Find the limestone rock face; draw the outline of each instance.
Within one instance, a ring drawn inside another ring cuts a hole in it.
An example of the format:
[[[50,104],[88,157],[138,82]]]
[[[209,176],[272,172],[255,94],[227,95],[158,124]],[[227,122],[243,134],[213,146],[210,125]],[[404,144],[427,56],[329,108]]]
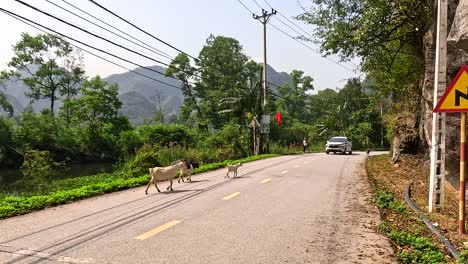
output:
[[[462,65],[468,63],[468,0],[448,0],[448,30],[449,34],[448,41],[447,64],[447,84],[448,86]],[[429,150],[431,145],[432,119],[434,80],[436,24],[434,24],[433,29],[427,33],[424,42],[424,50],[426,70],[422,86],[421,120],[419,129],[421,142],[426,142]],[[459,146],[460,114],[455,113],[453,114],[447,114],[446,131],[446,163],[447,179],[454,185],[458,184],[457,179],[459,171]]]
[[[450,31],[450,33],[447,40],[449,45],[455,47],[453,48],[462,49],[468,51],[468,0],[460,0],[456,9],[456,11]]]

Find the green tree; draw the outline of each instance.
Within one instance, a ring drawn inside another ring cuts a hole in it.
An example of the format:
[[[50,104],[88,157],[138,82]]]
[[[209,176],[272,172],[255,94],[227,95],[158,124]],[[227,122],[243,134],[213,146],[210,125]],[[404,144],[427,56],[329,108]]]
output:
[[[76,88],[84,73],[79,64],[76,63],[78,59],[74,54],[73,49],[69,43],[57,36],[44,34],[39,34],[33,37],[27,33],[22,33],[20,41],[13,47],[14,55],[8,64],[8,66],[14,69],[2,71],[1,75],[2,79],[17,79],[22,81],[31,89],[27,94],[32,100],[45,99],[50,99],[50,109],[52,113],[54,112],[55,104],[59,97],[64,95],[68,98],[76,94]]]
[[[96,159],[109,159],[119,154],[115,152],[118,148],[116,144],[119,138],[119,134],[123,131],[131,129],[129,122],[119,111],[122,105],[118,97],[118,85],[114,84],[110,85],[98,76],[88,80],[84,81],[81,88],[81,97],[73,101],[71,105],[73,116],[73,121],[79,128],[83,130],[82,136],[82,143],[86,153]]]
[[[14,112],[14,110],[12,106],[8,101],[6,95],[3,91],[0,90],[0,107],[7,112],[10,117],[13,116]]]
[[[245,112],[250,112],[255,106],[256,96],[254,96],[256,90],[251,81],[258,73],[258,68],[252,63],[248,63],[248,58],[243,52],[242,47],[238,41],[232,38],[220,36],[216,37],[212,35],[207,39],[205,46],[202,49],[196,62],[199,67],[202,67],[200,71],[200,77],[195,87],[200,100],[200,107],[212,125],[216,128],[220,128],[225,124],[231,121],[241,124],[245,123]]]
[[[292,80],[292,86],[286,84],[279,88],[279,91],[282,96],[283,97],[276,100],[277,110],[285,114],[286,119],[290,118],[302,121],[300,122],[305,122],[309,120],[306,108],[307,101],[309,100],[308,92],[314,90],[313,84],[312,83],[314,79],[309,76],[304,76],[304,72],[299,70],[293,70],[290,75]]]
[[[190,65],[190,60],[187,55],[183,54],[179,54],[171,63],[166,71],[166,75],[175,77],[181,81],[182,83],[181,89],[184,96],[184,104],[182,105],[180,117],[185,123],[190,125],[194,125],[198,124],[198,128],[207,129],[207,121],[204,117],[204,113],[200,110],[199,104],[197,100],[198,96],[197,92],[191,84],[189,83],[191,79],[194,79],[197,71],[194,67]]]

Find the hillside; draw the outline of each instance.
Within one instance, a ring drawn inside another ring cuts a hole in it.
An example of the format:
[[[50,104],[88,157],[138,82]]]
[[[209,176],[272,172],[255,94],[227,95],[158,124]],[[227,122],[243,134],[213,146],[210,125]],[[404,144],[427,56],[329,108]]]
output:
[[[166,121],[173,120],[178,114],[183,103],[183,95],[181,90],[175,88],[152,80],[142,76],[129,72],[118,74],[113,74],[103,79],[110,83],[115,83],[119,85],[119,98],[123,104],[121,111],[130,121],[134,125],[140,125],[151,121],[158,106],[157,99],[159,93],[161,101],[162,107],[166,115]],[[4,86],[9,102],[13,105],[16,117],[29,105],[29,99],[24,95],[29,89],[20,81],[5,81]],[[268,65],[268,77],[270,82],[279,85],[286,83],[291,83],[291,79],[288,73],[282,72],[278,72]],[[136,68],[135,71],[174,86],[180,86],[180,82],[176,80],[142,68]],[[45,100],[40,100],[32,104],[34,111],[38,111],[49,107],[49,101]],[[165,68],[158,66],[150,66],[151,69],[161,72],[166,72]],[[57,109],[62,106],[62,102],[56,102]],[[271,89],[277,90],[273,86]]]

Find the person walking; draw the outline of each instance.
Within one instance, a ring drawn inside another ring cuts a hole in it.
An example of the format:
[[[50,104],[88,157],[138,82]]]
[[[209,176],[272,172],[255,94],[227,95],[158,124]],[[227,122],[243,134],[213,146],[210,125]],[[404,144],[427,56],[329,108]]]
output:
[[[303,152],[305,153],[306,152],[307,144],[306,138],[304,138],[302,142],[303,148]]]

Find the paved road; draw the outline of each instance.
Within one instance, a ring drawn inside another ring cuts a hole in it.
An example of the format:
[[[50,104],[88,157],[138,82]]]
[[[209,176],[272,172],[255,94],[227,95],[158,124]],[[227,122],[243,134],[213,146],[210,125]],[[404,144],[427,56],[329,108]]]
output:
[[[336,155],[312,154],[278,157],[245,164],[239,170],[239,178],[224,179],[222,170],[192,176],[193,183],[175,184],[174,193],[164,192],[160,194],[151,186],[148,196],[144,194],[144,187],[119,192],[0,221],[0,263],[328,263],[391,263],[391,250],[387,240],[374,232],[373,228],[378,221],[378,212],[370,205],[368,187],[359,165],[365,160],[365,154],[355,153],[351,155]],[[161,183],[162,191],[168,183]]]

